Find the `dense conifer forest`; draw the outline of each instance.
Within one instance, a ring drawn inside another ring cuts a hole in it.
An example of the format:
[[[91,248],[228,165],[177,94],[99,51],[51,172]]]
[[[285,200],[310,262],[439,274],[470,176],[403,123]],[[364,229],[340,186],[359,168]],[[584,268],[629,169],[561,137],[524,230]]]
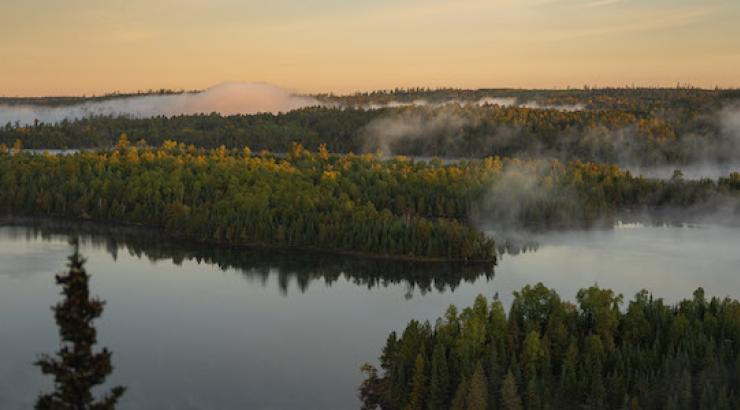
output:
[[[576,305],[562,300],[555,291],[540,284],[516,291],[508,314],[499,300],[488,301],[480,295],[473,305],[460,311],[453,305],[434,324],[411,321],[401,334],[391,333],[380,357],[380,369],[368,364],[362,366],[367,378],[359,388],[365,409],[584,409],[736,409],[740,407],[740,302],[730,299],[706,298],[700,287],[692,297],[670,306],[645,291],[639,292],[621,312],[622,296],[596,286],[579,290]]]
[[[462,260],[495,260],[494,243],[477,230],[457,218],[464,211],[465,197],[452,192],[466,188],[449,182],[465,177],[452,168],[411,165],[405,161],[380,162],[371,156],[330,156],[326,150],[311,154],[298,145],[283,160],[268,154],[254,155],[247,149],[230,151],[226,149],[204,150],[168,142],[160,149],[131,146],[123,138],[113,152],[84,153],[72,156],[28,155],[2,155],[0,205],[6,212],[68,217],[157,226],[175,235],[201,240],[237,244],[271,245],[323,249],[399,257]],[[417,198],[409,193],[428,185],[426,181],[435,182],[440,189]]]
[[[277,156],[266,151],[256,154],[249,149],[205,149],[168,140],[158,149],[141,143],[132,145],[124,135],[113,150],[59,156],[27,153],[20,150],[20,141],[13,149],[0,148],[0,208],[7,214],[66,217],[158,227],[175,236],[213,242],[320,249],[401,258],[470,261],[494,261],[496,252],[493,241],[480,230],[489,227],[521,226],[534,229],[583,227],[611,223],[622,211],[652,209],[701,209],[740,213],[740,175],[736,173],[717,180],[685,180],[678,174],[668,181],[635,177],[615,166],[590,163],[490,158],[480,161],[445,163],[439,160],[417,161],[402,156],[386,159],[372,155],[332,155],[323,145],[314,153],[295,143],[286,155]]]

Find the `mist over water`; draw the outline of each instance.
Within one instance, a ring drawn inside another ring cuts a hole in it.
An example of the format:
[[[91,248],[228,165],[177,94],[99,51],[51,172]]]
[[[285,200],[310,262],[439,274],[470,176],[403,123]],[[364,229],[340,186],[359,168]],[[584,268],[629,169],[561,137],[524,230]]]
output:
[[[452,105],[464,106],[467,105],[484,106],[489,105],[495,105],[503,107],[516,107],[543,110],[574,111],[586,110],[585,104],[542,104],[532,100],[520,100],[514,97],[484,97],[477,100],[464,100],[454,99],[438,102],[430,102],[423,99],[419,99],[412,101],[391,101],[380,103],[371,103],[367,104],[351,105],[351,107],[369,110],[404,107],[426,107],[437,108]]]
[[[263,83],[223,83],[209,88],[202,92],[167,95],[152,95],[117,98],[74,105],[52,107],[37,105],[0,105],[0,124],[13,123],[18,122],[22,125],[32,124],[36,120],[46,123],[57,123],[63,120],[72,120],[96,116],[125,116],[139,118],[209,113],[218,113],[224,115],[286,112],[305,107],[319,105],[317,101],[311,97],[297,96],[282,88]]]
[[[629,165],[620,167],[629,171],[634,175],[641,175],[647,178],[666,179],[672,178],[676,170],[680,170],[683,178],[693,180],[706,178],[715,179],[722,177],[726,177],[734,172],[740,172],[740,159],[736,163],[707,163],[683,165],[665,166],[637,166]]]
[[[559,132],[548,147],[540,141],[529,142],[522,148],[520,139],[527,138],[527,130],[519,125],[488,123],[488,110],[469,110],[470,104],[480,107],[494,106],[527,108],[537,110],[579,111],[587,109],[583,104],[563,105],[548,105],[533,101],[518,101],[514,98],[484,98],[477,101],[464,102],[455,100],[431,104],[425,102],[389,103],[384,107],[406,107],[399,110],[392,110],[374,119],[360,130],[367,151],[373,152],[378,150],[386,154],[420,154],[439,153],[443,146],[458,149],[466,143],[465,138],[474,139],[480,148],[479,156],[514,149],[520,150],[510,155],[531,158],[554,158],[564,162],[577,158],[586,161],[615,163],[645,177],[670,178],[676,168],[685,168],[684,177],[688,179],[711,178],[726,176],[740,168],[740,104],[731,102],[704,114],[706,123],[703,131],[678,131],[675,137],[661,142],[658,147],[641,135],[635,124],[611,128],[603,126],[576,131],[568,129]],[[670,114],[664,114],[668,123]]]
[[[360,363],[376,357],[389,332],[402,330],[410,319],[435,321],[450,304],[469,307],[478,293],[490,298],[497,294],[508,308],[514,291],[539,281],[556,290],[564,299],[573,301],[578,289],[597,284],[623,294],[628,299],[643,287],[670,304],[687,297],[701,285],[709,296],[740,298],[738,275],[740,229],[712,225],[652,227],[633,223],[610,230],[549,233],[537,236],[538,246],[523,253],[502,255],[494,276],[481,275],[454,286],[415,292],[410,298],[407,281],[379,280],[376,286],[331,272],[298,270],[286,276],[279,266],[293,263],[290,253],[273,262],[257,261],[251,268],[249,255],[237,266],[230,264],[230,254],[215,253],[208,258],[181,258],[176,247],[164,253],[159,242],[147,244],[146,238],[132,236],[120,241],[115,238],[93,240],[81,233],[82,252],[88,259],[87,269],[91,276],[91,291],[107,301],[106,310],[96,324],[101,345],[112,349],[115,369],[110,384],[126,384],[129,389],[119,408],[123,410],[147,408],[242,408],[246,402],[253,408],[301,409],[306,408],[359,408],[356,389],[361,380]],[[12,410],[30,408],[36,395],[51,383],[31,364],[38,354],[58,348],[57,331],[50,308],[60,297],[52,275],[63,268],[69,249],[67,234],[40,235],[25,227],[0,227],[0,368],[0,408]],[[387,274],[379,269],[375,274],[381,279]]]

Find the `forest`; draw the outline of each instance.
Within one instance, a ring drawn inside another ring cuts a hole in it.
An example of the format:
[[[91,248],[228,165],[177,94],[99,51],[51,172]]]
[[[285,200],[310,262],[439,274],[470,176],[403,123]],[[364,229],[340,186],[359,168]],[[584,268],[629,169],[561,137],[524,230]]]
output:
[[[464,197],[441,193],[462,188],[446,181],[463,178],[452,169],[427,167],[410,168],[403,161],[381,162],[370,156],[330,156],[326,150],[311,154],[297,144],[287,157],[280,159],[267,153],[252,155],[248,148],[230,151],[225,148],[206,150],[169,141],[160,148],[130,146],[123,137],[114,151],[87,152],[71,156],[0,154],[0,207],[8,213],[68,217],[160,227],[173,235],[213,242],[321,249],[410,259],[495,260],[494,243],[481,232],[455,218],[464,205]],[[420,199],[409,195],[409,190],[422,188],[425,178],[435,178],[440,193],[430,192]],[[428,214],[401,211],[418,209],[431,210]],[[404,172],[408,173],[408,181],[399,181]]]
[[[713,180],[684,180],[678,171],[670,181],[636,177],[616,166],[591,163],[489,158],[480,161],[444,162],[440,160],[419,161],[400,156],[389,159],[370,154],[331,154],[323,144],[315,153],[295,143],[285,155],[226,148],[206,149],[167,140],[159,147],[131,143],[124,134],[113,150],[81,152],[73,155],[34,154],[23,151],[19,140],[9,149],[0,145],[0,210],[7,215],[52,216],[157,227],[174,236],[215,243],[303,248],[417,260],[496,261],[495,244],[482,230],[514,226],[532,229],[561,228],[582,228],[597,225],[610,226],[622,212],[660,209],[718,211],[740,215],[740,173]]]
[[[690,164],[704,161],[733,162],[740,154],[740,129],[736,126],[738,90],[671,89],[525,90],[401,90],[340,96],[324,95],[313,96],[317,105],[284,113],[223,116],[217,113],[146,118],[97,116],[54,123],[0,124],[0,142],[10,147],[18,138],[30,149],[111,148],[122,133],[134,141],[145,140],[156,146],[171,139],[205,148],[239,148],[246,146],[255,149],[286,153],[294,142],[316,151],[322,143],[333,153],[376,153],[453,158],[481,158],[492,156],[607,162],[626,165]],[[97,99],[77,99],[86,103]],[[52,101],[40,105],[60,104]]]
[[[713,298],[709,301],[700,287],[691,297],[672,306],[644,291],[637,293],[622,312],[623,296],[596,286],[579,290],[575,304],[562,300],[556,292],[541,284],[529,285],[516,292],[508,313],[496,297],[491,303],[480,295],[471,306],[460,311],[453,305],[433,325],[412,320],[401,334],[391,333],[379,359],[380,369],[366,363],[362,368],[366,378],[358,390],[365,409],[559,409],[740,409],[740,304],[737,300]]]

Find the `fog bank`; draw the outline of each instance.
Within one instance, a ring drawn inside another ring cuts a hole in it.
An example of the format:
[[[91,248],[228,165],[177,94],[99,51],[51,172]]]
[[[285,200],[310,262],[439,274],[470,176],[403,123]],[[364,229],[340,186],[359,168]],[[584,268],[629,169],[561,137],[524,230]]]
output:
[[[740,159],[735,163],[707,163],[683,165],[665,166],[639,166],[625,165],[621,166],[622,169],[630,171],[634,175],[641,175],[647,178],[662,179],[668,179],[672,178],[676,170],[680,170],[683,178],[694,180],[707,178],[714,179],[727,176],[734,172],[740,172]]]
[[[32,124],[36,120],[46,123],[55,123],[65,120],[72,120],[95,116],[126,116],[140,118],[207,113],[215,112],[224,115],[285,112],[309,106],[320,105],[317,101],[311,97],[297,96],[282,88],[263,83],[223,83],[209,88],[202,92],[170,95],[154,95],[119,98],[73,105],[52,107],[35,105],[0,105],[0,125],[18,122],[22,125]]]
[[[436,136],[442,136],[446,139],[458,135],[464,127],[470,124],[470,118],[465,117],[454,110],[443,108],[434,110],[418,110],[395,112],[389,115],[385,115],[370,122],[360,131],[364,144],[364,152],[374,152],[379,151],[386,155],[394,154],[394,145],[400,141],[411,141],[424,140],[423,143],[433,143],[432,139]]]
[[[430,102],[423,99],[419,99],[412,101],[391,101],[380,103],[373,103],[354,105],[349,105],[353,108],[358,108],[368,110],[374,110],[390,108],[407,107],[441,107],[449,105],[457,105],[461,106],[470,105],[484,106],[489,105],[496,105],[504,107],[513,107],[526,108],[540,110],[577,111],[587,109],[584,105],[580,104],[568,105],[542,104],[535,101],[520,101],[514,97],[484,97],[477,100],[461,100],[455,99],[439,102]],[[337,106],[342,106],[342,104],[334,104]]]

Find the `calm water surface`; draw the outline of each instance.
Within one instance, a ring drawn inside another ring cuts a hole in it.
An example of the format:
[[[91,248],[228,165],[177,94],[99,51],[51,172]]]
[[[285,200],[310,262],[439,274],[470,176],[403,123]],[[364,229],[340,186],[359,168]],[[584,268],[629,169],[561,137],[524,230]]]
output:
[[[111,348],[115,370],[109,381],[129,387],[121,405],[121,409],[213,409],[236,408],[269,409],[357,409],[356,389],[361,379],[358,369],[363,361],[375,361],[389,331],[402,329],[409,319],[436,319],[450,303],[467,307],[478,293],[491,296],[497,292],[508,306],[512,291],[540,280],[571,300],[579,288],[597,283],[624,293],[627,299],[643,287],[671,302],[690,295],[697,286],[704,287],[708,295],[740,297],[740,228],[701,225],[692,227],[650,227],[630,225],[607,231],[551,234],[537,237],[538,250],[503,256],[493,274],[474,269],[433,272],[408,266],[286,253],[271,255],[260,252],[192,249],[144,235],[83,231],[81,250],[87,258],[93,293],[107,300],[105,314],[96,322],[101,345]],[[53,274],[62,270],[70,249],[66,229],[19,226],[0,228],[0,409],[28,409],[39,392],[52,386],[32,363],[38,354],[57,350],[57,330],[49,307],[59,300],[59,289],[54,285]]]

